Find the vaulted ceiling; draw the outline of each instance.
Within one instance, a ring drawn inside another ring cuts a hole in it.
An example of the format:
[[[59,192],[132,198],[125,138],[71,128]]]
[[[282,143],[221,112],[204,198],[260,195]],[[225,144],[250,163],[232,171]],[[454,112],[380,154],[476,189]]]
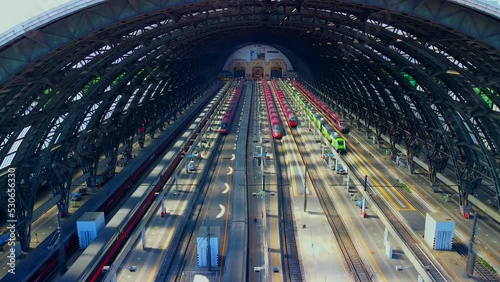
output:
[[[197,97],[191,93],[201,91],[214,82],[226,59],[235,51],[245,45],[257,43],[268,44],[282,51],[291,61],[303,82],[320,91],[330,106],[342,109],[347,116],[362,119],[384,133],[390,134],[398,142],[409,141],[430,159],[437,158],[451,160],[460,184],[467,185],[478,179],[498,197],[498,178],[500,135],[500,18],[491,10],[481,11],[443,0],[383,1],[358,0],[352,1],[303,0],[263,1],[223,1],[112,0],[82,2],[78,9],[67,5],[56,15],[8,33],[0,47],[0,170],[12,166],[19,168],[20,177],[33,195],[41,179],[48,178],[50,163],[89,138],[89,133],[98,128],[112,141],[106,146],[94,148],[98,156],[133,135],[146,119],[157,119],[166,111],[181,111],[178,107]],[[66,145],[68,150],[54,153]]]

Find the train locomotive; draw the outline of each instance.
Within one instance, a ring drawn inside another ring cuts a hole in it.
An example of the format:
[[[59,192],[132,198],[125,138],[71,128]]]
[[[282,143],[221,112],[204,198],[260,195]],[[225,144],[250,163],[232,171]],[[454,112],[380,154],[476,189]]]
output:
[[[263,81],[262,79],[262,83],[264,90],[266,101],[268,111],[271,125],[271,129],[273,138],[277,139],[281,139],[282,138],[282,134],[281,123],[277,110],[276,106],[273,99],[271,92],[264,79]]]
[[[345,125],[340,118],[339,118],[334,114],[306,89],[299,83],[296,81],[292,82],[296,88],[297,87],[311,99],[327,113],[335,121],[335,125],[340,132],[344,134],[346,134],[349,132],[349,128]]]
[[[278,96],[278,100],[280,103],[285,113],[286,118],[289,126],[293,128],[297,126],[297,118],[295,114],[291,108],[286,98],[283,93],[280,89],[276,87],[274,79],[272,82],[271,80],[271,86],[275,91],[276,95]]]
[[[107,212],[112,209],[122,196],[126,194],[126,190],[130,189],[153,164],[161,159],[162,153],[183,132],[182,128],[187,124],[195,120],[195,114],[200,111],[206,106],[210,108],[214,108],[215,101],[210,102],[215,95],[214,90],[220,89],[217,97],[227,90],[229,83],[226,83],[222,89],[220,84],[210,89],[212,95],[208,95],[190,111],[176,122],[169,130],[173,131],[169,134],[163,135],[159,137],[159,144],[146,147],[141,155],[136,158],[126,167],[101,188],[101,190],[108,190],[109,197],[95,198],[91,199],[80,208],[84,211],[86,207],[94,211],[97,206],[97,211]],[[154,185],[140,185],[133,193],[142,193],[140,197],[131,197],[135,199],[140,199],[140,202],[131,203],[127,201],[117,214],[131,208],[126,207],[127,204],[134,204],[133,210],[138,212],[132,218],[126,218],[127,222],[106,234],[106,240],[97,252],[101,255],[92,259],[93,262],[97,264],[103,259],[111,259],[114,253],[118,251],[121,243],[130,233],[141,217],[145,207],[151,202],[154,197],[152,190],[156,190],[159,187],[156,182]],[[32,267],[32,271],[24,274],[26,278],[19,277],[17,281],[27,280],[32,281],[46,281],[57,267],[58,259],[55,247],[48,256],[42,259],[38,258],[36,262],[24,261]],[[170,164],[161,171],[162,178],[156,176],[155,181],[163,183],[180,161],[183,153],[186,149],[178,151],[178,155],[170,157]],[[75,248],[78,244],[78,239],[75,230],[64,238],[66,252]],[[198,121],[199,127],[193,130],[195,135],[199,133],[206,120]],[[100,265],[101,269],[106,262]],[[88,271],[89,276],[93,274]],[[85,265],[81,265],[82,270]]]
[[[302,107],[306,112],[313,122],[320,130],[323,135],[333,147],[339,154],[346,154],[346,146],[344,138],[339,134],[335,130],[328,122],[325,122],[321,114],[316,111],[312,105],[289,84],[285,83],[285,87],[290,91]]]
[[[238,103],[241,92],[242,91],[243,83],[240,82],[240,83],[236,89],[227,109],[225,114],[222,120],[221,121],[221,126],[220,133],[223,135],[227,135],[230,128],[231,122],[233,118],[236,107]]]

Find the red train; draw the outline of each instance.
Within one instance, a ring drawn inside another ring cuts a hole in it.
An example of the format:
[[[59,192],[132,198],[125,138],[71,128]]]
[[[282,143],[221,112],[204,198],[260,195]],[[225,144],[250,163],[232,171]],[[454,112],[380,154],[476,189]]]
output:
[[[271,129],[273,138],[277,139],[281,139],[282,138],[282,134],[281,123],[271,92],[265,80],[261,80],[264,90],[270,121],[271,125]]]
[[[207,95],[191,110],[190,110],[173,125],[171,133],[159,137],[160,141],[158,145],[146,147],[143,153],[135,159],[126,167],[100,189],[109,189],[109,196],[105,197],[90,199],[81,209],[89,208],[92,211],[97,210],[93,207],[98,207],[97,211],[103,212],[107,213],[112,210],[122,197],[127,194],[127,190],[139,180],[146,170],[150,168],[160,157],[170,144],[174,142],[176,137],[181,136],[185,125],[191,123],[195,118],[196,114],[203,110],[204,107],[208,105],[214,95]],[[27,257],[24,262],[31,267],[31,271],[21,274],[21,277],[16,277],[18,281],[46,281],[57,268],[58,259],[57,248],[50,248],[41,259],[36,257],[31,260]],[[65,235],[64,239],[65,253],[78,248],[78,238],[75,230]],[[187,151],[188,144],[182,151],[179,151],[177,156],[172,161],[172,165],[166,172],[162,172],[163,177],[158,180],[164,183],[166,179],[173,171],[182,157],[182,153]],[[199,125],[190,138],[199,133],[207,121],[206,117]],[[211,107],[210,113],[206,115],[211,115],[214,107]],[[137,214],[134,218],[140,218],[141,214]]]
[[[236,89],[234,94],[229,103],[229,105],[223,118],[222,117],[220,133],[223,135],[227,134],[230,128],[231,122],[233,118],[236,107],[237,106],[242,89],[243,84],[241,81],[240,84]]]
[[[289,126],[293,128],[297,126],[297,118],[290,106],[286,98],[281,90],[276,87],[274,79],[271,83],[271,84],[276,93],[278,97],[278,99],[285,113]]]

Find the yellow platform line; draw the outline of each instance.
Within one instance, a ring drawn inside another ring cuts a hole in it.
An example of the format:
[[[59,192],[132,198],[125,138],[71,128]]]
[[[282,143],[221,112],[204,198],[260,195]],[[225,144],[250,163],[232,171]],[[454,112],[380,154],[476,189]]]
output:
[[[161,249],[160,258],[164,256],[162,255],[166,252],[167,248],[171,242],[171,241],[173,234],[171,233],[175,232],[174,229],[170,229],[170,230],[167,234],[166,240]],[[159,265],[162,263],[157,261],[154,266],[148,279],[148,281],[154,281],[154,279],[158,271]],[[174,226],[177,226],[181,218],[180,216],[177,216]],[[185,199],[179,199],[184,201],[187,199],[183,198]],[[176,213],[176,215],[181,215],[177,213]],[[168,215],[172,215],[171,213]],[[186,205],[186,203],[183,204]],[[182,209],[182,207],[179,208]]]
[[[402,197],[401,195],[401,192],[397,190],[393,187],[391,186],[390,188],[392,189],[394,193],[395,193],[399,196],[401,196],[401,197],[399,197],[406,205],[408,208],[409,209],[405,209],[401,208],[400,210],[411,210],[411,211],[415,210],[413,206],[407,201],[405,197]],[[384,179],[385,181],[385,178]]]
[[[228,230],[229,216],[231,208],[231,197],[232,191],[234,187],[230,187],[230,190],[228,194],[227,204],[225,222],[223,241],[221,253],[221,257],[225,257],[227,246],[227,238]],[[219,282],[222,277],[222,273],[224,265],[221,264],[219,272]],[[232,180],[232,177],[229,178]],[[233,181],[229,182],[232,183],[232,182]]]
[[[272,231],[273,229],[273,238],[274,244],[273,242],[273,247],[277,247],[275,248],[280,249],[279,234],[278,224],[279,222],[278,213],[278,208],[277,199],[273,197],[272,204],[273,210],[276,214],[276,218],[272,218],[273,226]],[[271,269],[275,266],[280,266],[280,259],[279,254],[280,253],[276,252],[272,255],[274,264],[269,268]],[[281,281],[281,275],[277,275],[279,276],[274,280],[277,281]],[[269,273],[273,273],[272,271]]]
[[[411,211],[415,210],[413,206],[403,197],[401,197],[401,194],[392,187],[390,188],[392,188],[394,192],[401,201],[405,203],[408,208],[406,209],[401,207],[396,203],[393,201],[393,197],[388,195],[385,189],[381,189],[383,194],[387,197],[396,208],[398,210],[411,210]],[[363,159],[366,164],[376,171],[376,174],[386,182],[387,186],[391,186],[389,182],[386,178],[381,175],[373,166],[369,165],[370,164],[364,156],[356,148],[356,147],[351,146],[351,143],[346,140],[345,141],[346,145],[354,151]],[[374,179],[373,180],[377,185],[378,186],[382,186],[379,182]],[[369,176],[371,175],[365,171],[367,170],[363,169],[362,170],[366,173],[364,174]],[[355,160],[356,164],[359,164],[359,162]],[[361,167],[363,166],[359,166],[357,167]]]
[[[385,182],[386,186],[391,187],[391,188],[401,201],[405,203],[405,204],[408,208],[406,209],[401,207],[392,200],[392,197],[388,196],[385,190],[386,189],[378,189],[379,191],[382,190],[385,196],[389,198],[389,199],[397,209],[398,210],[408,210],[413,211],[415,210],[413,206],[403,197],[401,196],[400,192],[396,190],[386,178],[375,169],[359,150],[354,147],[350,146],[348,147],[352,150],[356,152],[357,156],[363,160],[366,164],[372,168],[376,175],[380,177]],[[377,180],[373,178],[372,180],[375,184],[379,186],[383,186]],[[359,163],[357,159],[351,158],[360,168]],[[370,174],[366,172],[366,171],[363,167],[363,171],[366,173],[364,174],[370,176]],[[349,145],[347,142],[345,143]]]
[[[400,196],[399,199],[400,199],[405,203],[408,208],[403,208],[398,204],[395,202],[392,196],[388,194],[384,187],[380,187],[383,189],[376,189],[379,191],[391,202],[398,211],[402,211],[404,210],[411,211],[415,210],[413,206],[403,197],[401,197],[399,191],[395,190],[395,188],[391,187],[395,194]],[[360,170],[362,170],[364,174],[369,176],[370,177],[371,175],[360,163],[357,159],[353,159],[353,160],[356,164]],[[375,173],[376,174],[385,181],[387,185],[385,186],[391,186],[387,179],[380,174],[376,169],[374,169]],[[372,180],[376,186],[384,186],[374,178],[372,178]],[[359,157],[360,155],[366,163],[370,163],[358,152],[357,152]]]
[[[355,234],[364,240],[361,240],[360,241],[366,251],[365,253],[367,253],[369,257],[372,262],[372,266],[373,264],[377,270],[377,271],[381,277],[380,277],[382,281],[388,281],[384,274],[384,273],[380,267],[379,262],[378,264],[372,253],[366,244],[366,239],[365,241],[362,234],[360,234],[360,230],[358,228],[354,228],[357,234]],[[350,217],[343,217],[349,222],[350,226],[356,226],[353,222]]]

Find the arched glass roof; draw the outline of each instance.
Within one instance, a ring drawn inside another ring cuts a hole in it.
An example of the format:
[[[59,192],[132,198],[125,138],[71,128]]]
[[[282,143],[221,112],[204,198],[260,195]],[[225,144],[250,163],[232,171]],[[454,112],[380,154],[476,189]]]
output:
[[[422,1],[417,6],[411,1],[373,1],[369,0],[333,1],[222,1],[112,0],[108,1],[86,0],[60,6],[55,13],[39,18],[22,30],[18,26],[8,32],[0,44],[0,168],[12,165],[20,167],[19,179],[26,178],[26,194],[35,193],[39,181],[52,178],[50,164],[68,157],[84,144],[91,148],[96,130],[106,133],[106,144],[95,148],[95,156],[106,154],[126,139],[132,137],[146,120],[160,121],[167,114],[176,114],[197,92],[213,83],[229,56],[241,47],[257,42],[271,46],[282,52],[305,81],[326,93],[325,99],[331,107],[341,107],[347,115],[367,121],[379,132],[390,135],[395,143],[401,143],[427,158],[439,171],[439,163],[450,163],[456,174],[457,182],[471,193],[478,189],[493,190],[498,198],[500,151],[500,21],[499,17],[449,1],[437,0]],[[80,165],[86,165],[92,160],[91,156]]]

